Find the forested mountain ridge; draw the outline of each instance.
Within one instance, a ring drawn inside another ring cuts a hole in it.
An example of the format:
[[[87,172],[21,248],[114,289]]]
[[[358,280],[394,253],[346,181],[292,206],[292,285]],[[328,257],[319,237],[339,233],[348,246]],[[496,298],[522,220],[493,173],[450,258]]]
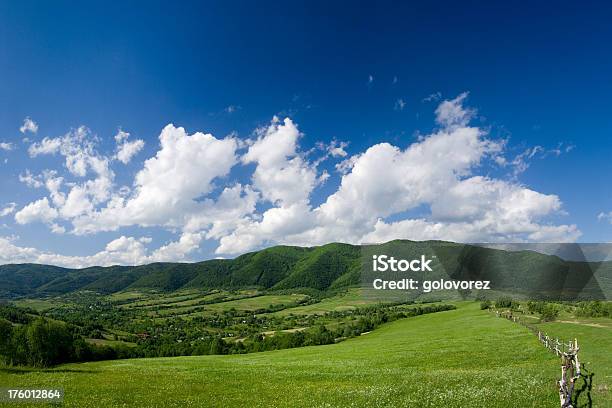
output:
[[[93,267],[81,269],[70,269],[46,265],[30,264],[0,265],[0,298],[7,298],[57,295],[82,290],[89,290],[104,294],[133,289],[148,289],[168,292],[190,288],[237,288],[258,287],[263,289],[280,290],[303,288],[325,291],[360,285],[363,246],[338,243],[332,243],[321,246],[311,247],[277,246],[245,254],[233,259],[217,259],[194,263],[156,263],[138,266]],[[557,284],[581,288],[588,284],[593,285],[592,273],[597,273],[597,281],[593,290],[610,294],[612,262],[596,263],[564,261],[560,258],[531,251],[508,251],[440,241],[427,241],[421,242],[396,240],[384,244],[368,246],[369,250],[380,252],[401,248],[404,253],[411,256],[427,255],[435,258],[438,266],[430,277],[435,278],[470,279],[475,276],[486,278],[494,273],[499,274],[491,278],[504,285],[528,282],[534,287]],[[503,265],[505,270],[500,272],[499,265]]]

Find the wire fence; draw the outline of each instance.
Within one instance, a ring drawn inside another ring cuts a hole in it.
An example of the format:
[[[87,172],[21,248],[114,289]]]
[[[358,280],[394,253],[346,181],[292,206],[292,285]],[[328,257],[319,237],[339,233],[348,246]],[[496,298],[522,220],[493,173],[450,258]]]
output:
[[[493,309],[488,309],[497,315],[497,317],[504,318],[524,326],[537,336],[541,344],[561,359],[561,378],[557,382],[559,390],[560,408],[578,408],[577,403],[576,383],[581,377],[585,377],[585,381],[589,380],[591,376],[583,376],[578,355],[580,348],[576,339],[564,342],[557,338],[551,337],[541,331],[537,327],[527,323],[516,316],[510,311],[500,311]],[[588,397],[589,403],[587,406],[591,406],[591,399],[589,393]]]

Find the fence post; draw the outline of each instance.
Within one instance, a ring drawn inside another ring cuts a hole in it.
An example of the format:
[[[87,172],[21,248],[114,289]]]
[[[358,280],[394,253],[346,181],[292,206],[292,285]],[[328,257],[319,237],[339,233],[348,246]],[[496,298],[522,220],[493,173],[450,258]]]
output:
[[[510,314],[501,313],[496,310],[496,315],[521,324],[528,328],[534,333],[537,331],[538,340],[548,349],[554,352],[556,356],[561,357],[561,378],[558,382],[560,403],[561,408],[573,408],[572,397],[575,383],[581,376],[581,371],[578,353],[580,349],[576,338],[570,341],[566,344],[561,342],[559,338],[553,338],[521,321],[510,313]],[[567,378],[570,372],[572,376]]]

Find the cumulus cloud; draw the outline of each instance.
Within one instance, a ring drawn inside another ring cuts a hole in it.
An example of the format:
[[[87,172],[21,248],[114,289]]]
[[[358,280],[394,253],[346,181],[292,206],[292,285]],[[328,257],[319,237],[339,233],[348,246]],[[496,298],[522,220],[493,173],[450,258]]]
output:
[[[120,129],[114,138],[117,144],[116,149],[116,153],[115,158],[124,164],[128,164],[134,156],[140,152],[144,147],[145,144],[143,140],[139,139],[132,141],[128,141],[130,134]]]
[[[170,242],[154,250],[150,250],[147,246],[151,243],[151,239],[147,237],[132,237],[122,236],[108,243],[103,250],[92,255],[86,256],[68,256],[40,250],[31,247],[21,246],[16,243],[17,237],[0,237],[0,264],[15,263],[29,263],[50,264],[72,268],[81,268],[93,266],[138,265],[161,261],[168,262],[173,261],[178,262],[187,260],[186,256],[200,245],[201,237],[196,234],[184,234],[176,241]]]
[[[39,188],[43,186],[43,182],[39,179],[41,178],[32,174],[28,168],[25,173],[19,175],[19,181],[25,184],[29,187],[34,188]]]
[[[40,142],[31,144],[28,150],[30,157],[34,158],[40,155],[61,154],[65,159],[65,166],[70,173],[76,176],[85,177],[90,170],[99,174],[108,173],[108,159],[98,154],[96,150],[97,137],[85,126],[80,127],[72,130],[63,136],[55,138],[50,138],[46,137]]]
[[[0,150],[9,151],[13,150],[15,147],[12,143],[6,142],[0,142]]]
[[[417,239],[438,239],[442,238],[462,242],[487,242],[510,241],[520,242],[526,239],[537,241],[573,241],[579,237],[580,233],[575,226],[553,226],[540,224],[534,221],[546,215],[558,212],[562,208],[558,196],[542,194],[515,184],[479,176],[475,176],[460,181],[434,199],[431,205],[431,216],[429,220],[419,219],[386,223],[380,218],[377,222],[374,231],[366,236],[366,240],[373,242],[379,240],[402,234],[400,230],[405,229],[403,236],[419,237]]]
[[[313,166],[306,162],[300,155],[296,154],[297,144],[300,133],[297,127],[290,118],[286,118],[282,123],[275,117],[272,123],[269,127],[259,130],[260,136],[250,147],[242,159],[243,163],[257,163],[256,169],[252,177],[254,187],[261,192],[263,198],[275,203],[279,202],[286,205],[306,200],[316,183],[316,171]]]
[[[36,134],[38,131],[38,127],[37,123],[33,121],[30,117],[26,117],[24,120],[23,124],[19,129],[22,134],[31,133]]]
[[[340,157],[346,157],[348,154],[344,148],[348,147],[348,143],[346,142],[340,142],[334,139],[329,145],[327,149],[327,150],[331,156],[335,158]]]
[[[34,176],[28,170],[25,175],[20,175],[20,180],[31,187],[39,188],[44,185],[48,190],[55,210],[64,220],[90,213],[100,204],[106,202],[110,197],[115,177],[114,173],[110,168],[110,159],[96,150],[98,139],[88,128],[82,126],[59,137],[53,138],[45,138],[40,142],[31,144],[28,150],[30,156],[34,158],[40,155],[61,155],[64,159],[64,165],[69,174],[78,180],[68,183],[64,183],[64,177],[57,176],[57,171],[47,170],[41,175]],[[23,218],[23,223],[33,222],[28,218]],[[62,187],[67,187],[63,191]]]
[[[38,221],[46,223],[49,223],[58,217],[58,213],[56,209],[51,207],[48,199],[45,197],[27,205],[15,214],[15,220],[20,224],[26,224]]]
[[[160,132],[158,153],[145,161],[131,186],[115,186],[111,165],[115,160],[127,163],[142,146],[132,148],[120,157],[122,149],[131,143],[128,133],[120,130],[115,137],[116,151],[106,157],[96,150],[97,138],[83,127],[57,138],[47,138],[29,147],[31,157],[53,154],[62,157],[67,175],[51,170],[35,175],[26,170],[19,180],[34,188],[45,188],[48,195],[27,205],[14,215],[18,223],[43,222],[53,231],[80,235],[115,230],[130,226],[163,228],[176,233],[177,239],[154,250],[147,249],[148,240],[122,236],[93,256],[76,258],[44,253],[6,241],[2,244],[7,252],[37,260],[46,259],[66,265],[83,265],[146,262],[189,259],[206,240],[217,242],[216,254],[232,255],[274,244],[314,245],[334,241],[357,243],[386,241],[397,238],[412,239],[443,239],[467,242],[540,241],[573,241],[581,235],[576,225],[554,223],[552,216],[564,216],[561,199],[553,194],[544,194],[517,183],[515,179],[500,179],[478,174],[485,164],[510,165],[516,160],[506,158],[507,141],[492,139],[486,129],[470,125],[477,111],[465,105],[468,95],[464,93],[453,99],[442,101],[435,110],[437,129],[405,146],[381,142],[351,156],[346,150],[347,144],[334,139],[305,151],[300,148],[302,133],[293,119],[274,117],[268,125],[256,129],[251,139],[239,140],[235,134],[222,138],[199,132],[189,134],[182,128],[170,124]],[[330,177],[322,162],[333,159],[341,177],[338,187],[325,197],[315,197],[315,190]],[[534,147],[519,160],[527,160],[544,152]],[[239,182],[233,176],[233,169],[248,176]]]
[[[557,196],[538,193],[509,181],[498,180],[473,175],[484,160],[498,156],[504,147],[505,142],[488,139],[485,130],[467,125],[476,111],[462,106],[468,94],[463,94],[454,99],[442,102],[436,111],[436,122],[442,126],[439,130],[402,149],[387,143],[377,144],[339,164],[339,168],[344,173],[339,188],[317,207],[312,209],[308,200],[299,201],[294,205],[280,205],[264,212],[261,219],[247,220],[231,234],[221,238],[217,253],[239,253],[269,243],[282,243],[310,245],[333,241],[358,242],[384,241],[396,238],[419,239],[453,239],[463,241],[485,241],[539,239],[574,240],[581,234],[574,225],[545,225],[538,221],[549,215],[560,213],[562,204]],[[425,219],[405,219],[398,221],[385,221],[390,217],[424,206],[428,206],[431,214]]]
[[[160,149],[155,156],[145,161],[144,168],[136,174],[132,193],[126,197],[115,193],[103,208],[73,219],[74,231],[80,234],[112,230],[131,225],[151,226],[182,227],[188,222],[189,218],[204,206],[198,200],[210,193],[213,188],[213,179],[227,175],[237,160],[236,156],[237,142],[233,137],[218,139],[210,134],[198,133],[189,136],[183,128],[167,125],[159,135]]]

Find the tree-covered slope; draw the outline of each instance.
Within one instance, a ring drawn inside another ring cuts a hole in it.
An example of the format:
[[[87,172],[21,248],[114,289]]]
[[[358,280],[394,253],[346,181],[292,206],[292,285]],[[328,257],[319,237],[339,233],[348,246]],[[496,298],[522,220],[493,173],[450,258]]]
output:
[[[234,259],[218,259],[195,263],[160,263],[138,266],[93,267],[77,270],[31,264],[0,266],[0,297],[5,298],[25,296],[57,295],[80,290],[89,290],[101,293],[112,293],[124,290],[156,290],[169,292],[185,288],[216,288],[233,289],[254,287],[277,290],[309,288],[319,291],[334,290],[359,285],[362,259],[369,259],[369,253],[395,253],[406,259],[418,258],[423,255],[433,260],[434,270],[426,274],[429,279],[491,280],[494,289],[511,291],[520,287],[521,293],[559,297],[587,291],[596,298],[609,293],[612,288],[612,263],[567,262],[557,257],[530,251],[510,251],[439,241],[414,242],[396,240],[384,244],[363,246],[335,243],[309,248],[286,246],[278,246],[242,255]]]

